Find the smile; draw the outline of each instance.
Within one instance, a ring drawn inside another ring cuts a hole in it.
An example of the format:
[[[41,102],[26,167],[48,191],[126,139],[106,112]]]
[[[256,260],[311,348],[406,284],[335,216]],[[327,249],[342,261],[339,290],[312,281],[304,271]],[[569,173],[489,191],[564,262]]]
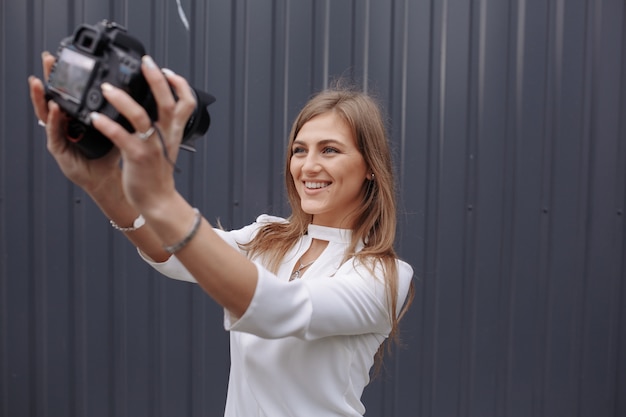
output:
[[[319,189],[324,188],[330,185],[330,183],[328,182],[316,182],[306,181],[304,184],[307,189]]]

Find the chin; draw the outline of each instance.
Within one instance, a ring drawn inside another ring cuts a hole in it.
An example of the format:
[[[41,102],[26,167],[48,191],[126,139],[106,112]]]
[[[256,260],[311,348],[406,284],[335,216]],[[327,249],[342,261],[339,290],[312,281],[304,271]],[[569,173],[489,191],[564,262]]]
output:
[[[310,215],[314,216],[314,215],[318,214],[323,211],[318,207],[312,207],[309,205],[305,204],[301,204],[300,206],[302,211],[307,214]]]

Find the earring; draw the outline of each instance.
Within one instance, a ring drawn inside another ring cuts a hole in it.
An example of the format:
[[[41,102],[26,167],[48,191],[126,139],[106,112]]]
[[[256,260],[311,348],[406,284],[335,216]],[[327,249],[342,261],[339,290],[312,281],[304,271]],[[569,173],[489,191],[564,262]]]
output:
[[[375,177],[375,174],[373,173],[371,173],[371,180],[373,181]]]

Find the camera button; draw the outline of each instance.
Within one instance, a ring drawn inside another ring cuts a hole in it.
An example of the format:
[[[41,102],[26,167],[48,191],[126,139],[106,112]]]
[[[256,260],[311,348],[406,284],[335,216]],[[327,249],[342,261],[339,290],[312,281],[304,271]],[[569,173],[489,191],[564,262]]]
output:
[[[99,70],[99,74],[100,78],[104,78],[108,75],[109,71],[109,66],[106,64],[102,64]]]
[[[103,105],[104,99],[101,93],[98,89],[92,88],[88,93],[86,99],[86,105],[89,109],[94,111],[99,109]]]

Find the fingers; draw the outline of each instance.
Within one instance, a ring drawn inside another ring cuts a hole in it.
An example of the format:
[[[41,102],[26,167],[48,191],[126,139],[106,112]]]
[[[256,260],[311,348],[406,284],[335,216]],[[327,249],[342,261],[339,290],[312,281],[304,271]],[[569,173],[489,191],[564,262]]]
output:
[[[48,108],[47,103],[45,97],[45,92],[44,87],[42,81],[37,78],[33,76],[29,76],[28,80],[31,102],[33,106],[34,113],[39,120],[44,123],[48,120]]]
[[[138,140],[122,126],[103,114],[93,112],[95,113],[91,113],[91,124],[100,132],[111,140],[118,149],[127,154],[134,154],[139,152],[143,149],[147,149],[149,147],[141,147],[142,141]],[[110,93],[111,95],[116,94],[119,90],[116,89]]]
[[[156,125],[152,125],[147,115],[142,116],[147,120],[145,129],[137,129],[137,132],[131,134],[121,125],[107,116],[101,113],[94,112],[90,114],[91,121],[91,125],[112,141],[115,146],[124,156],[127,160],[140,161],[149,164],[156,159],[162,159],[164,152],[161,142],[154,137],[158,134]],[[106,94],[113,96],[118,96],[122,97],[126,94],[121,90],[115,88]]]
[[[168,148],[173,148],[177,147],[182,137],[185,126],[196,106],[195,95],[185,79],[169,70],[160,70],[149,55],[142,58],[142,70],[145,78],[149,85],[158,109],[158,124],[163,134],[164,145]],[[128,120],[135,130],[135,136],[142,138],[152,136],[143,133],[149,132],[153,124],[145,109],[123,90],[105,82],[101,87],[103,95],[108,102],[115,107],[117,111]],[[122,131],[115,130],[114,134],[123,135]],[[102,131],[104,134],[108,136],[107,132]],[[114,142],[116,138],[111,138]]]
[[[167,81],[178,97],[178,112],[181,113],[181,118],[185,123],[189,118],[197,106],[197,102],[195,94],[184,77],[179,76],[169,69],[163,69],[163,73],[166,75]]]
[[[56,60],[56,59],[53,55],[46,51],[45,50],[42,54],[42,63],[44,75],[44,80],[48,80],[51,70]]]
[[[103,83],[101,86],[102,93],[106,100],[118,110],[132,125],[137,132],[142,132],[148,129],[152,124],[151,120],[144,108],[127,93],[120,89],[115,87],[109,83]]]
[[[47,112],[48,116],[46,120],[47,147],[52,155],[57,155],[62,153],[68,148],[68,143],[62,130],[64,125],[64,115],[57,103],[51,101],[47,103],[48,112]]]
[[[31,102],[33,106],[34,113],[38,119],[41,126],[46,127],[47,147],[51,154],[55,157],[64,153],[68,146],[65,136],[65,117],[59,106],[55,102],[46,100],[45,93],[45,89],[43,81],[34,76],[30,76],[28,79]],[[42,62],[45,79],[49,77],[50,71],[55,61],[55,57],[47,52],[42,52]]]
[[[182,135],[185,126],[195,107],[195,96],[185,79],[168,70],[161,71],[149,56],[145,56],[142,60],[142,69],[144,76],[150,87],[153,96],[157,105],[159,125],[170,134],[172,141],[180,138],[175,137],[178,132]],[[115,87],[105,82],[102,86],[103,94],[107,101],[111,104],[129,121],[136,131],[143,132],[149,129],[152,123],[144,108],[139,104],[128,94],[121,89]],[[173,94],[172,89],[176,95]]]
[[[45,96],[45,90],[43,82],[39,79],[31,75],[28,79],[31,100],[36,117],[37,117],[42,125],[47,122],[48,116],[48,105]],[[48,52],[44,51],[41,56],[44,76],[44,79],[48,80],[51,69],[57,59],[54,56]]]
[[[172,118],[176,104],[176,102],[164,73],[159,69],[150,56],[145,55],[142,59],[142,71],[145,78],[149,85],[158,107],[160,121],[166,121]]]
[[[185,126],[196,106],[195,94],[185,79],[168,70],[161,71],[149,56],[142,58],[142,69],[144,76],[150,87],[158,108],[158,123],[154,124],[145,108],[125,91],[109,83],[102,83],[101,88],[103,96],[134,128],[135,133],[129,133],[123,126],[101,113],[91,113],[91,124],[114,143],[125,156],[133,159],[145,157],[149,159],[164,156],[175,162],[179,143],[182,137]],[[39,103],[39,96],[43,97],[43,86],[39,80],[28,80],[31,84],[31,92],[35,102]],[[43,59],[47,68],[45,72],[49,74],[49,70],[54,61],[52,56],[44,55]],[[36,111],[38,117],[47,115],[46,106],[38,105]],[[159,140],[152,140],[157,134]]]
[[[142,58],[142,71],[150,87],[157,104],[159,113],[159,121],[165,123],[174,122],[178,128],[183,128],[195,108],[195,97],[186,80],[167,69],[161,70],[157,67],[153,60],[150,56],[147,55]],[[176,100],[172,93],[172,88],[177,96]]]

